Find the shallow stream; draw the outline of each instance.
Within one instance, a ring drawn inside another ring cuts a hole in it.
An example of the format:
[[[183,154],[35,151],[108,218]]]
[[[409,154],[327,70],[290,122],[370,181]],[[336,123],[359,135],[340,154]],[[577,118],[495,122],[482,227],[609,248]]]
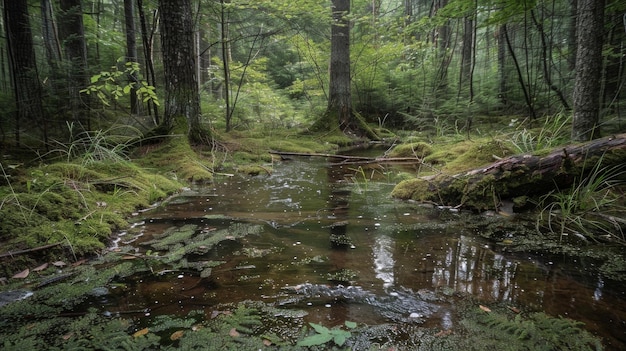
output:
[[[436,296],[471,296],[484,305],[503,304],[520,311],[543,311],[552,316],[561,316],[584,322],[586,329],[603,338],[607,349],[626,349],[626,300],[624,285],[610,282],[593,270],[593,262],[582,262],[578,259],[508,252],[506,246],[484,240],[468,222],[491,214],[470,214],[391,199],[389,194],[397,181],[394,177],[402,168],[333,163],[341,160],[297,157],[274,165],[270,174],[247,178],[238,176],[217,178],[213,185],[189,189],[159,209],[139,214],[134,232],[122,233],[115,245],[132,245],[141,254],[169,254],[151,246],[155,237],[172,228],[191,228],[197,235],[215,233],[225,230],[235,232],[215,248],[204,251],[202,245],[185,258],[189,263],[186,268],[163,269],[153,274],[136,275],[123,279],[124,288],[96,304],[111,311],[147,311],[145,318],[155,314],[183,314],[200,307],[209,313],[217,304],[249,300],[273,303],[282,308],[306,311],[305,321],[332,326],[341,324],[346,320],[369,324],[396,322],[416,323],[431,328],[453,331],[455,327],[455,299],[442,300]],[[196,268],[208,262],[221,262],[204,270]],[[519,221],[514,216],[496,218],[504,222]]]

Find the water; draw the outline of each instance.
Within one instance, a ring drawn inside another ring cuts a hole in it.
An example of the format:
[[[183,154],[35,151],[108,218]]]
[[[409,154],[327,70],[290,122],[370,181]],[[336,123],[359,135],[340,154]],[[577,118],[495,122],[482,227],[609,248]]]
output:
[[[235,223],[258,224],[262,229],[256,234],[222,242],[217,248],[193,258],[197,261],[224,261],[212,270],[210,277],[203,278],[194,270],[166,271],[159,275],[147,274],[127,280],[130,292],[116,300],[118,310],[141,311],[149,309],[153,313],[184,313],[198,307],[208,309],[220,303],[250,300],[272,302],[282,307],[306,310],[307,320],[333,326],[347,320],[371,324],[382,323],[389,320],[419,323],[444,330],[454,328],[453,305],[431,298],[434,291],[469,294],[488,303],[503,303],[522,310],[544,311],[550,315],[567,317],[584,322],[588,330],[604,338],[609,349],[623,349],[626,345],[626,312],[623,286],[608,281],[590,269],[593,263],[564,258],[519,253],[513,254],[481,238],[464,225],[464,214],[391,199],[389,194],[396,182],[392,177],[399,168],[348,164],[330,166],[327,159],[298,158],[274,165],[272,174],[267,176],[218,178],[212,186],[189,190],[161,209],[142,214],[137,225],[142,235],[134,239],[122,237],[143,251],[148,249],[143,243],[170,227],[193,223],[206,232],[229,228]],[[306,289],[318,289],[314,294]]]

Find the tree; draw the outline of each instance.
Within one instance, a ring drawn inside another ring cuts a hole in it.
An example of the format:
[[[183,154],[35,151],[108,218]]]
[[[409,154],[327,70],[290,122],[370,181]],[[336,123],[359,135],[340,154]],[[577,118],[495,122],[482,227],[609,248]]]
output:
[[[4,18],[11,77],[13,85],[16,111],[14,120],[15,142],[19,147],[21,140],[20,130],[24,127],[31,129],[40,128],[45,142],[47,142],[47,124],[43,113],[41,84],[39,80],[32,34],[29,19],[27,0],[4,0]]]
[[[574,141],[585,141],[597,137],[599,133],[598,120],[599,122],[600,96],[602,58],[604,0],[577,0],[577,44],[575,78],[573,101],[574,110],[571,136]]]
[[[331,50],[329,72],[330,70],[329,95],[327,110],[327,114],[337,119],[339,127],[344,130],[353,128],[352,115],[351,87],[350,70],[350,21],[348,17],[350,10],[350,0],[332,0]]]
[[[191,6],[191,0],[182,0],[175,2],[167,0],[159,0],[159,8],[161,15],[161,37],[165,78],[165,111],[163,121],[164,126],[169,129],[182,122],[182,117],[187,122],[188,136],[190,142],[204,143],[212,139],[209,133],[200,126],[200,99],[196,74],[196,61],[194,45],[193,16]]]
[[[84,118],[85,105],[81,101],[80,90],[85,88],[88,82],[87,73],[87,50],[85,38],[83,19],[83,12],[80,0],[60,0],[60,12],[61,18],[58,23],[59,33],[65,57],[68,63],[67,68],[68,79],[67,84],[70,112],[74,120],[78,121],[85,122],[85,127],[89,130],[89,120]]]
[[[131,62],[132,63],[137,62],[136,33],[135,27],[134,4],[134,0],[124,0],[125,27],[127,51],[126,58],[126,63]],[[136,87],[131,88],[130,99],[131,114],[138,114],[138,105],[136,91]],[[136,74],[129,74],[129,79],[130,83],[138,82],[138,78]]]

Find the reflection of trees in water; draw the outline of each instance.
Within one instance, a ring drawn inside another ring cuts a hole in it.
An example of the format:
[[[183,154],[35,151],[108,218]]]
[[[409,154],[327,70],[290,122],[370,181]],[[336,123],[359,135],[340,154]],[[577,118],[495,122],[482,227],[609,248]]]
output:
[[[488,298],[501,301],[511,301],[515,299],[517,293],[516,289],[515,278],[518,268],[518,263],[506,259],[501,255],[479,247],[468,237],[460,236],[456,244],[449,246],[442,257],[436,257],[434,271],[432,277],[432,283],[434,287],[446,286],[460,292],[471,294],[480,298]]]

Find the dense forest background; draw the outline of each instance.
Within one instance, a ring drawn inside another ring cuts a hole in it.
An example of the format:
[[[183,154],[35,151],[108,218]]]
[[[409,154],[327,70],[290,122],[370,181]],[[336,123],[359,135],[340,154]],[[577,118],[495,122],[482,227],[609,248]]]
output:
[[[475,116],[503,116],[499,122],[515,124],[548,116],[570,116],[577,103],[575,98],[577,67],[581,78],[590,70],[599,74],[599,79],[582,78],[581,83],[592,83],[581,90],[592,93],[592,124],[621,128],[624,111],[626,3],[617,1],[560,0],[343,0],[325,1],[299,0],[246,1],[234,0],[186,0],[167,7],[167,1],[139,0],[69,0],[3,1],[3,39],[0,43],[0,132],[3,144],[45,147],[67,140],[78,131],[93,130],[116,124],[129,125],[145,132],[165,123],[171,125],[174,114],[195,115],[195,125],[204,131],[308,126],[323,114],[329,102],[332,25],[349,29],[349,79],[351,109],[378,127],[415,130],[437,128],[472,129]],[[576,63],[585,42],[579,39],[597,29],[598,36],[591,38],[601,56]],[[193,98],[177,95],[187,109],[172,111],[174,89],[180,87],[183,77],[192,77],[183,84]],[[340,21],[330,9],[349,4]],[[184,75],[175,75],[182,66],[188,70]],[[578,104],[579,110],[588,110],[590,106]]]

